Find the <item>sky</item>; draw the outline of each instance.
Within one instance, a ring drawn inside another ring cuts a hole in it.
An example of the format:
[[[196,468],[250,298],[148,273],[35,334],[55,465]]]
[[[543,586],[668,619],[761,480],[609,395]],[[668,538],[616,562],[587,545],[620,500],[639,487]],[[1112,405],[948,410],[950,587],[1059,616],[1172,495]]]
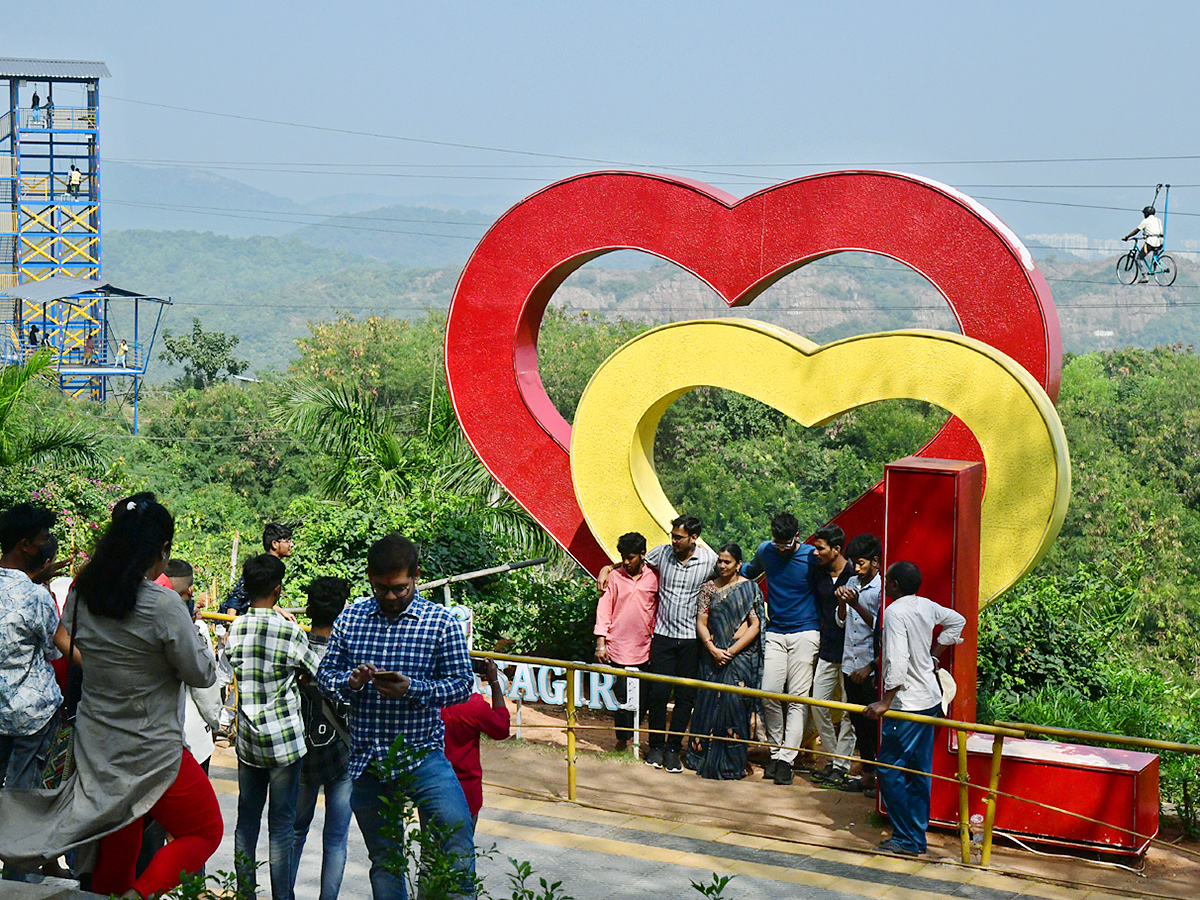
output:
[[[1200,79],[1200,4],[1088,2],[678,2],[423,2],[360,0],[353,4],[211,0],[201,5],[61,0],[49,12],[29,5],[26,17],[7,16],[0,46],[2,56],[103,60],[113,75],[101,83],[102,160],[198,166],[301,202],[342,193],[375,193],[389,199],[441,198],[496,212],[547,184],[572,173],[617,167],[689,175],[739,195],[812,172],[865,167],[912,172],[946,182],[980,199],[1019,233],[1076,233],[1117,239],[1135,226],[1158,181],[1173,183],[1168,237],[1177,245],[1200,237],[1200,121],[1187,102]]]

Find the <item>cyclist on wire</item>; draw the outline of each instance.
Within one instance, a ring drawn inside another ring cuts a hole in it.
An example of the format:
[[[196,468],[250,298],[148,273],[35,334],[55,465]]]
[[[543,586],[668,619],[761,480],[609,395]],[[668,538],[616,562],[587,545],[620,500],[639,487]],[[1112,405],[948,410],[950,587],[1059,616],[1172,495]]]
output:
[[[1140,229],[1146,239],[1140,249],[1138,258],[1140,278],[1138,283],[1148,283],[1148,275],[1145,269],[1141,268],[1144,263],[1144,259],[1147,254],[1156,253],[1162,250],[1164,243],[1164,226],[1162,221],[1157,217],[1155,208],[1151,205],[1142,209],[1144,218],[1135,229],[1125,236],[1122,240],[1127,241],[1134,237]]]

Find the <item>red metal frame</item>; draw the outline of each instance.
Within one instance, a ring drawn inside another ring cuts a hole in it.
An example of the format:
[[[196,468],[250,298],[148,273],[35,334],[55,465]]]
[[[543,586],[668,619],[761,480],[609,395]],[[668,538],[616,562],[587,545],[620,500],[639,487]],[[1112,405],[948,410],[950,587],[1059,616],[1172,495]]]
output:
[[[1096,825],[1075,816],[1003,797],[997,801],[995,828],[1039,842],[1139,856],[1158,831],[1158,756],[1151,754],[1046,741],[1006,739],[999,788],[1008,793],[1106,822]],[[910,457],[885,466],[884,565],[907,558],[923,571],[921,595],[960,612],[967,620],[962,642],[954,650],[951,668],[958,689],[947,718],[975,722],[979,560],[979,513],[982,500],[982,465]],[[931,822],[956,829],[959,815],[959,785],[935,778],[931,795]],[[968,770],[972,784],[985,788],[990,776],[992,742],[989,736],[968,737]],[[932,771],[939,776],[958,777],[957,735],[948,731],[936,737]],[[986,793],[982,790],[971,790],[969,809],[976,826],[984,820]]]

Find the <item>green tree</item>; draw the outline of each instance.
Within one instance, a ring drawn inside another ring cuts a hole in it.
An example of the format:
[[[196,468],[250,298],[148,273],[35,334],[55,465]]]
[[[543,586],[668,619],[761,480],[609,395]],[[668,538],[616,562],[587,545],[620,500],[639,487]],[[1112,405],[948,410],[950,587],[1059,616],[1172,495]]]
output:
[[[232,351],[239,342],[239,337],[215,331],[205,332],[199,318],[193,318],[191,335],[173,336],[168,329],[162,334],[165,347],[159,358],[171,365],[181,364],[185,370],[179,381],[182,386],[205,389],[219,380],[239,375],[249,367],[248,361],[236,358]]]
[[[87,426],[41,415],[29,397],[36,378],[52,366],[53,356],[49,349],[43,348],[24,364],[6,366],[0,369],[0,468],[48,462],[63,464],[96,463],[99,458],[97,437]]]
[[[273,411],[275,422],[326,455],[327,469],[321,485],[326,496],[364,502],[399,501],[418,492],[426,499],[458,500],[466,525],[500,535],[519,552],[531,555],[557,555],[557,546],[526,511],[519,506],[488,473],[462,434],[445,389],[434,391],[427,403],[387,410],[364,388],[347,385],[330,387],[297,381],[282,398]]]

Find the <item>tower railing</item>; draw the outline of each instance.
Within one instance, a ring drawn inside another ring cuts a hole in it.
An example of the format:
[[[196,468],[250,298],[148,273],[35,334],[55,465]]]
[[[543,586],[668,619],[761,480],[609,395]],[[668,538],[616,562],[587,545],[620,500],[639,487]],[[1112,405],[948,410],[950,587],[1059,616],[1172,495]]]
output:
[[[55,105],[51,107],[42,107],[38,110],[30,109],[19,109],[19,120],[22,130],[54,129],[65,130],[94,130],[97,126],[97,110],[87,107],[72,107]]]

